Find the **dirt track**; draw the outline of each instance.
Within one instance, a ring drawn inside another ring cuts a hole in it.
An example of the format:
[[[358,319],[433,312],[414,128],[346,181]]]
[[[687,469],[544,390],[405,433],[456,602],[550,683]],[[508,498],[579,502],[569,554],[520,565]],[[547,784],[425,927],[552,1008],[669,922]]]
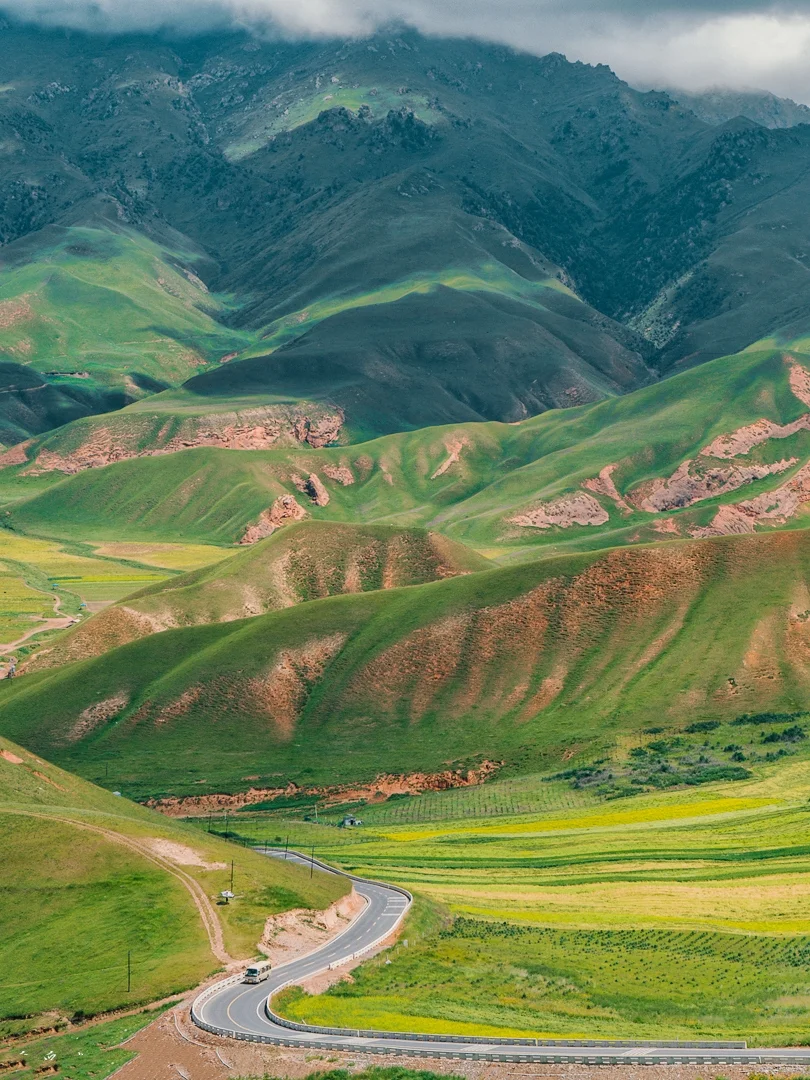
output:
[[[218,960],[227,967],[237,963],[225,949],[221,925],[215,909],[201,885],[190,875],[186,873],[175,864],[158,854],[145,843],[131,837],[63,815],[39,813],[17,810],[4,810],[3,813],[11,813],[43,819],[63,821],[80,828],[102,835],[109,840],[129,848],[158,866],[181,882],[193,899],[209,939],[211,950]]]
[[[0,643],[0,652],[11,652],[27,640],[34,636],[53,629],[65,629],[72,625],[74,621],[73,617],[62,616],[47,619],[41,618],[38,626],[33,628],[11,643]],[[54,612],[58,613],[61,607],[61,600],[60,596],[54,596]]]

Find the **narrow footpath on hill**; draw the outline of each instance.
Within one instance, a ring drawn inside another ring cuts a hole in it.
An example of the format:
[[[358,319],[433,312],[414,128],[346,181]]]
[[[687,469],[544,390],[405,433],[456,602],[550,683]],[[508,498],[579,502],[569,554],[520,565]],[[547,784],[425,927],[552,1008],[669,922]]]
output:
[[[0,653],[10,653],[32,637],[50,630],[67,629],[77,621],[74,617],[57,615],[61,611],[62,598],[56,594],[53,598],[55,617],[49,618],[39,617],[39,625],[29,630],[14,641],[7,643],[0,643]]]
[[[16,814],[46,820],[57,820],[103,836],[107,839],[130,849],[159,867],[177,879],[189,893],[196,907],[209,940],[211,950],[217,960],[229,969],[240,964],[226,950],[220,921],[215,908],[202,886],[193,877],[137,839],[65,815],[38,813],[31,811],[3,808],[2,813]]]

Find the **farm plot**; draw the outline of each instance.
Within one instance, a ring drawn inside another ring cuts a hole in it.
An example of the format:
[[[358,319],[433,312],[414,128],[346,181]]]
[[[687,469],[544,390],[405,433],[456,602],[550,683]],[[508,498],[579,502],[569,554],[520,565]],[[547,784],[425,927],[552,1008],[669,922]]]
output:
[[[352,977],[318,998],[292,991],[283,1002],[288,1015],[323,1024],[471,1033],[660,1038],[748,1038],[752,1043],[801,1042],[810,1020],[810,804],[810,769],[806,761],[779,762],[759,769],[759,776],[744,782],[652,794],[542,814],[435,822],[429,827],[366,825],[352,832],[306,823],[317,852],[353,871],[394,881],[413,890],[435,923],[427,932],[412,924],[391,956],[362,966]],[[304,826],[279,822],[277,831],[292,832]]]

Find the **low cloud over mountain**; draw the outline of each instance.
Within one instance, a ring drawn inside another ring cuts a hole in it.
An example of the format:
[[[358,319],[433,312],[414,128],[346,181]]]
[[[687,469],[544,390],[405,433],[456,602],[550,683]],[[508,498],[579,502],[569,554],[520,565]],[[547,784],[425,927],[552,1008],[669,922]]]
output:
[[[553,0],[298,0],[178,0],[170,6],[154,0],[133,4],[128,0],[10,0],[3,6],[10,15],[47,24],[106,31],[171,30],[189,33],[220,26],[249,26],[259,33],[289,36],[341,36],[368,34],[393,21],[408,24],[426,33],[476,37],[517,46],[540,54],[560,50],[571,58],[610,64],[622,77],[641,85],[677,85],[695,89],[715,85],[760,86],[810,102],[810,2],[802,0],[777,5],[757,0]]]

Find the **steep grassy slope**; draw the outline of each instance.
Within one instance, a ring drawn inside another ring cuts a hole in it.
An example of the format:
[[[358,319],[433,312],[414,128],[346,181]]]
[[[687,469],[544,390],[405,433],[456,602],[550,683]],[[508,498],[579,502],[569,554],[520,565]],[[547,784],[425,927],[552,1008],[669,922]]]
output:
[[[176,241],[210,257],[198,270],[213,288],[240,300],[229,321],[239,326],[234,350],[261,334],[260,354],[306,335],[300,368],[304,383],[310,385],[327,341],[353,369],[317,389],[357,413],[348,418],[358,433],[373,434],[428,422],[488,418],[513,419],[571,399],[592,400],[648,380],[639,337],[560,289],[560,267],[531,242],[518,241],[495,216],[468,205],[466,170],[483,153],[491,180],[511,173],[499,163],[507,153],[526,188],[535,187],[540,173],[532,149],[503,135],[503,105],[483,111],[470,101],[457,113],[430,93],[431,76],[405,45],[388,71],[365,47],[350,46],[329,93],[318,94],[332,46],[265,46],[238,36],[181,43],[80,40],[9,27],[14,46],[0,68],[6,90],[0,102],[0,129],[12,130],[44,171],[73,166],[70,196],[44,185],[35,208],[15,207],[10,194],[25,183],[20,156],[10,158],[0,236],[23,243],[33,229],[48,222],[90,224],[104,210],[160,241],[168,221]],[[375,384],[383,368],[398,387],[398,401],[380,413],[375,406]],[[290,375],[265,362],[261,390],[270,396],[287,392]],[[236,72],[251,104],[233,110],[230,77]],[[292,93],[313,99],[278,118],[276,107]],[[461,388],[452,367],[464,360],[470,386]],[[317,332],[322,320],[336,321],[335,332],[322,339]],[[357,112],[339,103],[346,90]],[[473,117],[483,123],[487,133],[472,131]],[[417,76],[413,94],[401,89]],[[522,118],[521,136],[532,129]],[[464,324],[463,340],[452,326]]]
[[[341,893],[341,883],[273,862],[212,837],[185,828],[70,775],[6,740],[0,740],[0,848],[4,870],[4,932],[0,947],[0,963],[4,974],[0,991],[0,1017],[23,1017],[53,1010],[64,1014],[91,1013],[150,1000],[192,985],[220,964],[226,952],[239,957],[253,956],[268,914],[298,905],[322,907]],[[227,908],[214,904],[219,891],[229,886],[231,859],[236,861],[235,890],[240,898]],[[132,954],[132,986],[127,992],[127,952]]]
[[[486,569],[492,564],[457,542],[416,529],[403,529],[392,526],[355,526],[313,521],[296,523],[217,565],[200,569],[140,591],[93,617],[37,654],[32,667],[39,669],[100,654],[125,643],[170,628],[234,621],[331,595],[401,587]]]
[[[154,391],[177,384],[252,342],[251,335],[228,329],[217,322],[228,310],[224,300],[211,294],[193,271],[203,260],[190,246],[176,251],[102,218],[86,226],[49,227],[4,246],[0,258],[0,351],[19,367],[7,366],[0,424],[1,440],[8,445],[86,414],[109,411]],[[27,384],[21,371],[29,370]]]
[[[0,411],[0,443],[10,446],[88,414],[101,413],[124,406],[130,398],[123,390],[92,385],[83,378],[45,376],[7,358],[6,354],[0,353],[0,389],[2,404]]]
[[[391,436],[357,446],[243,451],[199,449],[84,471],[8,508],[9,520],[22,530],[58,536],[233,542],[281,495],[292,496],[314,518],[428,526],[492,555],[523,557],[540,547],[555,551],[802,524],[808,493],[805,471],[810,452],[810,367],[804,343],[789,353],[769,348],[720,359],[625,396],[582,408],[552,411],[518,424],[465,424]],[[34,462],[9,466],[1,472],[10,488],[57,480],[61,471],[39,472],[52,460],[31,448]],[[328,505],[318,505],[301,485],[314,473],[329,496]],[[58,469],[81,468],[82,451],[64,451]]]
[[[559,55],[536,58],[476,43],[389,32],[373,41],[286,43],[254,41],[237,34],[174,42],[122,36],[113,40],[9,25],[0,70],[0,139],[9,150],[0,190],[0,241],[21,252],[9,295],[13,319],[30,293],[44,314],[28,338],[12,327],[11,346],[49,347],[93,364],[100,330],[93,310],[110,311],[101,258],[59,246],[64,230],[87,231],[107,220],[128,237],[126,257],[109,263],[120,301],[114,320],[115,367],[132,363],[132,341],[146,347],[146,366],[189,370],[191,354],[210,361],[199,332],[251,346],[249,360],[195,379],[190,391],[201,397],[250,393],[259,406],[279,395],[328,398],[346,410],[347,430],[356,436],[468,419],[516,420],[553,405],[590,401],[649,381],[648,360],[663,372],[773,338],[779,344],[806,333],[806,218],[810,125],[770,131],[741,118],[711,127],[663,93],[636,93],[606,68],[569,63]],[[87,324],[59,337],[44,319],[66,300],[89,312]],[[194,268],[222,301],[199,304],[200,286],[183,273]],[[211,324],[227,315],[229,331]]]
[[[562,760],[586,764],[630,733],[654,723],[671,732],[691,722],[771,709],[792,713],[807,702],[808,533],[797,531],[754,537],[733,537],[558,558],[396,590],[328,598],[240,622],[170,631],[128,645],[95,659],[1,684],[0,731],[94,779],[110,768],[110,781],[136,796],[174,792],[193,794],[246,787],[245,776],[268,787],[372,778],[378,773],[429,770],[496,757],[519,769],[558,769]]]
[[[400,299],[393,284],[390,302],[372,294],[370,303],[334,303],[337,312],[326,321],[314,321],[307,310],[283,321],[297,328],[297,339],[270,354],[236,362],[210,378],[204,374],[189,380],[185,390],[199,396],[286,394],[337,403],[347,416],[355,439],[434,424],[489,419],[516,421],[550,408],[599,400],[651,380],[629,334],[609,325],[546,270],[539,270],[540,281],[526,280],[506,266],[478,265],[474,255],[441,273],[420,273]]]

